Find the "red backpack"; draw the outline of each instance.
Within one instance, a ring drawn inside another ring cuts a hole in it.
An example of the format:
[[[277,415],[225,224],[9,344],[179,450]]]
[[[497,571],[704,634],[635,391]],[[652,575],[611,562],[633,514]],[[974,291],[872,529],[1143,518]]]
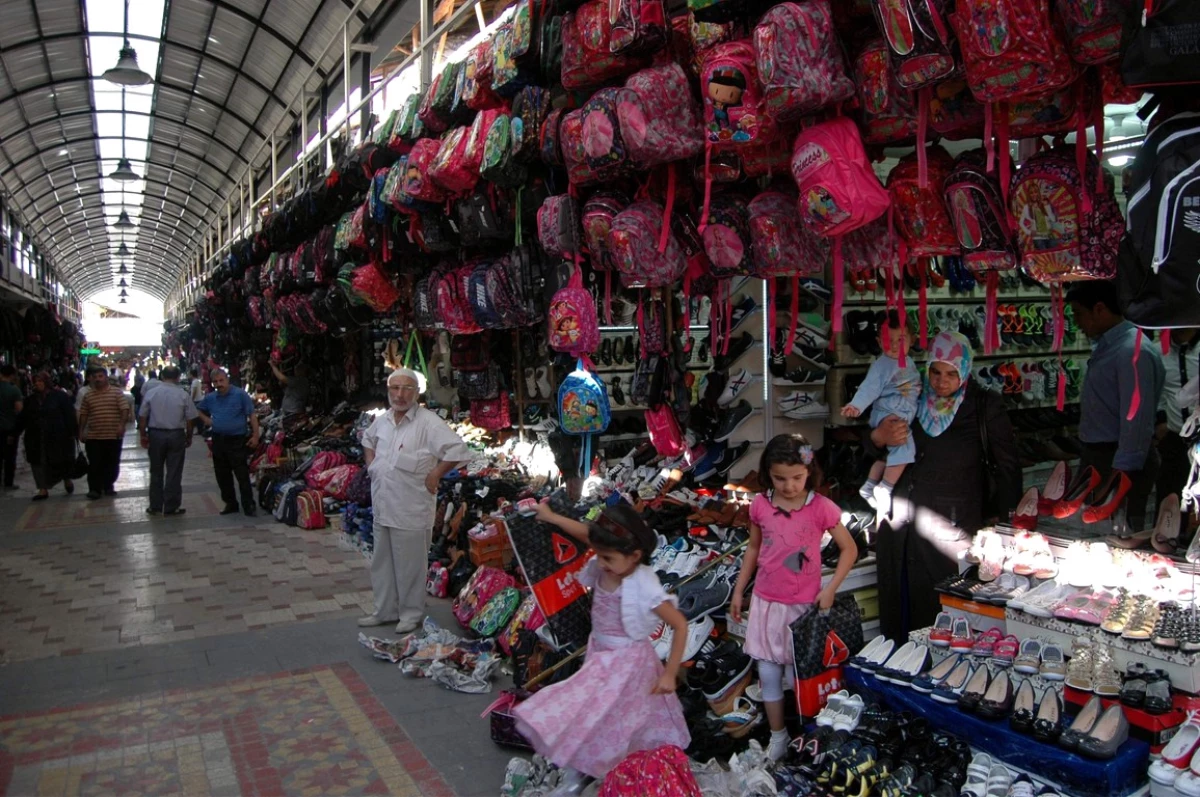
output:
[[[461,266],[454,264],[431,277],[431,288],[436,309],[436,314],[441,326],[453,334],[474,334],[482,331],[475,318],[468,292],[468,281],[473,270],[473,265]]]
[[[688,447],[678,421],[670,404],[665,402],[656,407],[646,410],[644,415],[648,436],[658,455],[668,457],[676,457],[683,453]]]
[[[899,84],[890,59],[887,46],[882,39],[876,39],[865,46],[855,61],[856,82],[862,119],[863,141],[867,144],[891,144],[915,138],[918,131],[918,118],[912,95]]]
[[[663,0],[610,0],[608,7],[610,26],[609,48],[611,53],[632,55],[652,54],[663,48],[667,41],[667,24]]]
[[[471,146],[475,125],[470,128],[457,127],[444,135],[438,154],[429,168],[428,176],[435,184],[451,194],[468,194],[473,190],[479,179],[479,171],[482,159],[482,135],[477,137],[480,146]],[[486,114],[481,113],[476,117],[476,122],[484,118]]]
[[[653,200],[640,200],[631,204],[614,218],[609,236],[609,251],[625,286],[654,288],[672,286],[683,278],[688,266],[687,254],[670,228],[668,221],[664,229],[664,208]]]
[[[872,7],[880,29],[886,41],[898,84],[904,89],[914,91],[938,84],[958,73],[958,65],[954,55],[954,38],[946,19],[946,10],[953,5],[952,0],[873,0]]]
[[[1119,56],[1123,27],[1121,14],[1123,5],[1130,5],[1116,0],[1058,0],[1057,10],[1063,21],[1071,57],[1078,63],[1086,65],[1097,65],[1114,60]]]
[[[923,189],[920,184],[919,174],[920,169],[916,152],[905,157],[889,172],[887,185],[895,213],[895,226],[902,240],[906,243],[909,255],[915,258],[960,254],[961,250],[946,205],[944,184],[953,167],[953,158],[941,146],[934,146],[927,153],[928,181]]]
[[[548,254],[565,259],[573,259],[579,252],[580,221],[578,205],[574,197],[567,194],[548,197],[537,212],[538,237],[543,248]]]
[[[697,156],[705,148],[700,125],[700,109],[695,100],[686,75],[678,64],[670,64],[641,70],[628,78],[616,109],[629,159],[641,170]]]
[[[647,64],[648,59],[624,53],[614,53],[612,49],[612,31],[607,0],[587,0],[575,10],[566,14],[563,22],[562,35],[561,81],[563,88],[572,91],[600,86],[614,79],[630,73]]]
[[[477,45],[468,56],[461,74],[461,97],[469,108],[480,111],[493,108],[500,108],[504,101],[491,89],[494,69],[491,38]]]
[[[950,22],[959,40],[968,82],[976,98],[983,103],[993,103],[1024,95],[1046,93],[1067,85],[1077,77],[1078,69],[1070,60],[1068,48],[1059,28],[1051,17],[1048,0],[958,0],[956,13],[950,15]]]
[[[780,123],[795,120],[826,107],[854,97],[854,84],[847,72],[845,57],[835,31],[829,0],[808,0],[802,3],[787,2],[774,6],[761,19],[754,30],[753,41],[757,67],[763,86],[766,112]]]
[[[567,172],[569,183],[574,186],[583,186],[596,182],[600,179],[590,165],[590,161],[584,144],[583,127],[583,109],[578,109],[563,115],[559,130],[562,156]]]
[[[404,193],[415,199],[436,203],[443,202],[447,198],[445,192],[429,178],[430,170],[440,151],[441,144],[437,139],[422,138],[415,143],[408,157],[404,186]]]

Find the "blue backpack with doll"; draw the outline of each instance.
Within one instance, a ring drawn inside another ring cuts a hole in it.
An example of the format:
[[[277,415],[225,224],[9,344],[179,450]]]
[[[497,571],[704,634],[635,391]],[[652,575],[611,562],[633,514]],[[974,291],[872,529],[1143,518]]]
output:
[[[586,476],[590,467],[593,435],[605,433],[611,421],[611,411],[606,386],[595,373],[590,370],[583,359],[578,359],[576,368],[564,380],[558,390],[559,426],[564,434],[584,437],[580,453],[579,468],[581,476]]]

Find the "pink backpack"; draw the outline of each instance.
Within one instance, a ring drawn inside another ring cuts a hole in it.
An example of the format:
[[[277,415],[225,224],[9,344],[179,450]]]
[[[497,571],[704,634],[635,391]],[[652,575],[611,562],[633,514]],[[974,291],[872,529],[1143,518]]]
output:
[[[404,186],[404,193],[414,199],[436,203],[443,202],[447,198],[445,192],[430,179],[430,171],[441,149],[441,143],[436,139],[422,138],[415,143],[408,157]]]
[[[345,455],[338,452],[324,451],[317,454],[305,473],[305,480],[309,487],[317,488],[318,484],[318,478],[320,474],[327,470],[346,464],[347,460]]]
[[[632,204],[614,218],[609,236],[609,251],[625,286],[653,288],[670,286],[682,280],[688,266],[687,256],[668,225],[664,230],[664,208],[653,200],[640,200]]]
[[[767,280],[769,294],[768,323],[771,329],[776,329],[777,290],[776,277],[790,277],[792,281],[790,317],[791,323],[787,339],[786,350],[791,351],[798,327],[799,305],[799,276],[803,274],[821,274],[829,260],[829,243],[816,235],[801,222],[795,199],[782,193],[769,191],[758,194],[748,205],[748,214],[752,256],[751,275]]]
[[[470,418],[473,425],[489,431],[498,431],[512,427],[509,395],[502,389],[494,399],[474,399],[470,401]]]
[[[840,117],[805,129],[794,141],[791,165],[792,175],[800,191],[800,216],[809,229],[822,236],[838,236],[857,228],[881,216],[888,208],[890,200],[869,163],[856,125],[848,118]]]
[[[754,30],[753,41],[757,67],[764,89],[765,108],[769,116],[781,123],[795,120],[826,107],[854,97],[854,84],[847,72],[846,62],[834,26],[829,0],[808,0],[802,3],[786,2],[775,6],[765,13]]]
[[[608,11],[611,29],[609,46],[610,52],[620,54],[652,54],[663,48],[667,41],[667,23],[663,0],[610,0]]]
[[[1024,95],[1044,94],[1067,85],[1078,76],[1078,69],[1072,62],[1058,22],[1050,18],[1050,0],[957,0],[957,10],[948,19],[959,40],[968,82],[975,97],[982,103],[993,103]]]
[[[470,132],[473,128],[457,127],[444,134],[439,151],[428,172],[428,177],[438,186],[451,194],[466,194],[473,190],[479,179],[479,171],[482,153],[481,149],[476,148],[474,153],[480,156],[479,160],[471,161],[469,152]],[[476,119],[483,118],[482,113]]]
[[[548,345],[554,350],[568,353],[576,357],[587,355],[599,348],[600,340],[599,326],[595,303],[591,293],[584,288],[580,268],[575,268],[566,286],[555,293],[551,300],[548,311]]]
[[[648,795],[669,795],[673,797],[702,797],[702,793],[691,770],[689,759],[681,749],[671,744],[652,750],[643,750],[630,754],[605,776],[598,797],[644,797]]]
[[[704,121],[708,143],[714,147],[727,147],[757,143],[770,137],[770,130],[758,74],[754,49],[747,39],[715,45],[707,54],[701,72],[701,83],[704,107]]]
[[[584,244],[590,255],[590,263],[593,269],[609,272],[616,269],[609,248],[608,236],[611,231],[613,219],[628,205],[627,197],[615,191],[600,191],[588,198],[583,206],[580,219]]]
[[[649,437],[656,451],[660,456],[677,457],[687,449],[686,442],[675,414],[671,406],[667,401],[658,406],[645,411],[644,416]]]
[[[579,252],[580,223],[578,206],[575,198],[567,194],[548,196],[537,212],[538,237],[543,248],[548,254],[565,259],[574,259]]]
[[[486,605],[489,600],[503,589],[515,586],[515,579],[498,568],[483,566],[477,569],[452,603],[452,611],[457,621],[465,628],[479,611]]]
[[[866,144],[890,144],[912,139],[918,133],[918,118],[912,95],[897,82],[885,41],[877,39],[865,46],[854,63],[862,118],[863,140]]]
[[[700,111],[683,70],[677,63],[641,70],[627,79],[616,108],[628,156],[640,170],[700,155],[704,148],[703,136],[700,131]]]
[[[437,316],[443,328],[456,335],[474,334],[483,330],[476,321],[469,297],[467,282],[474,269],[471,265],[464,266],[453,265],[449,268],[434,274],[431,279],[433,295]]]
[[[561,81],[563,88],[572,91],[596,87],[637,70],[648,63],[648,58],[622,53],[614,53],[612,49],[612,35],[608,0],[589,0],[564,16],[562,27]]]
[[[589,158],[584,144],[583,127],[584,109],[580,108],[563,115],[559,130],[560,145],[563,161],[567,171],[569,183],[574,186],[583,186],[600,181],[599,177],[591,167]]]

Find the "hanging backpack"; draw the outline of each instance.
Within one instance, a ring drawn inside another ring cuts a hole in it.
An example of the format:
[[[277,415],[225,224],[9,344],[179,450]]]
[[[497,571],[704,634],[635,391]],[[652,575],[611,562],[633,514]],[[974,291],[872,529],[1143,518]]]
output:
[[[543,249],[550,255],[569,260],[574,259],[580,250],[579,245],[580,226],[578,205],[574,197],[564,194],[548,197],[538,211],[537,216],[538,237]]]
[[[555,108],[548,113],[541,129],[539,140],[540,156],[545,165],[562,167],[564,164],[561,143],[561,124],[566,112],[563,108]]]
[[[559,422],[561,431],[569,435],[588,436],[605,432],[611,420],[611,414],[608,395],[604,383],[579,359],[575,370],[568,375],[559,387],[558,394]]]
[[[466,58],[460,79],[460,93],[462,101],[471,109],[478,111],[502,107],[503,101],[493,90],[494,63],[492,52],[493,40],[489,38],[473,48]]]
[[[1112,279],[1117,273],[1117,251],[1124,229],[1123,218],[1115,199],[1109,191],[1095,192],[1100,164],[1093,154],[1087,152],[1085,173],[1081,176],[1077,164],[1077,152],[1073,146],[1061,146],[1028,159],[1014,177],[1010,195],[1010,206],[1016,227],[1016,240],[1022,257],[1021,264],[1026,273],[1040,282],[1060,282],[1072,280]]]
[[[954,165],[953,159],[941,146],[934,146],[928,151],[926,159],[927,179],[925,187],[921,187],[919,162],[916,153],[903,157],[889,174],[887,186],[895,212],[896,230],[905,242],[910,256],[916,258],[961,254],[961,249],[949,216],[945,195],[945,182]]]
[[[647,64],[647,57],[625,53],[614,53],[612,49],[612,35],[608,0],[589,0],[566,14],[563,21],[562,36],[561,81],[563,88],[569,91],[593,88],[630,73]]]
[[[492,41],[493,71],[492,75],[493,89],[503,97],[514,97],[519,91],[536,80],[536,69],[539,52],[538,36],[540,25],[532,0],[519,0],[511,19],[497,31]]]
[[[955,75],[959,71],[954,52],[954,39],[947,20],[947,11],[954,6],[952,0],[873,0],[872,9],[887,45],[897,83],[905,90],[916,91],[939,83]]]
[[[1065,34],[1071,56],[1077,63],[1085,65],[1097,65],[1111,61],[1119,57],[1123,26],[1123,13],[1130,14],[1128,0],[1058,0],[1057,11],[1064,24]]]
[[[1078,69],[1072,62],[1059,25],[1050,17],[1050,0],[958,0],[956,13],[950,15],[949,20],[960,44],[967,80],[976,98],[982,103],[993,103],[1024,95],[1043,94],[1070,84],[1078,74]]]
[[[687,449],[686,441],[674,412],[669,403],[663,403],[655,407],[645,410],[644,417],[648,436],[658,455],[666,457],[676,457],[684,453]]]
[[[911,93],[899,84],[890,59],[887,46],[883,39],[875,39],[864,47],[855,62],[855,71],[862,122],[863,140],[866,144],[892,144],[913,139],[918,133],[918,118]]]
[[[920,93],[922,105],[918,112],[925,114],[929,130],[944,138],[955,140],[967,138],[983,138],[986,125],[986,112],[984,106],[977,101],[971,91],[965,77],[953,77]]]
[[[661,205],[651,200],[640,200],[631,204],[614,218],[608,240],[608,248],[623,284],[627,287],[652,288],[672,286],[683,278],[688,266],[687,256],[670,227],[664,228],[664,211]]]
[[[616,114],[627,157],[639,170],[698,156],[704,150],[704,140],[700,130],[700,109],[695,100],[686,75],[678,64],[671,63],[641,70],[629,77],[619,95]],[[584,134],[593,140],[597,137],[585,118]]]
[[[979,148],[961,154],[955,161],[943,184],[947,206],[957,239],[962,251],[963,263],[970,271],[977,273],[1015,269],[1019,261],[1008,222],[1004,200],[995,173],[986,171],[986,154]]]
[[[747,39],[717,45],[707,54],[701,73],[701,85],[704,107],[704,122],[708,143],[714,147],[726,147],[757,143],[770,137],[770,130],[757,70],[755,50]]]
[[[800,191],[800,216],[809,229],[820,235],[830,237],[844,234],[881,216],[889,206],[890,198],[879,182],[867,158],[857,127],[849,118],[841,117],[804,129],[794,141],[790,171]]]
[[[464,371],[456,374],[457,380],[458,393],[463,399],[485,401],[497,398],[502,393],[498,368],[493,362],[486,369],[473,371]]]
[[[611,182],[634,168],[624,140],[622,124],[617,112],[618,106],[622,102],[623,90],[618,88],[605,88],[595,92],[581,108],[582,122],[581,130],[583,147],[589,169],[598,182]]]
[[[512,142],[512,157],[523,162],[532,162],[540,157],[540,136],[541,128],[550,109],[550,95],[547,90],[536,86],[527,86],[518,94],[513,103],[510,126],[510,135]]]
[[[562,156],[570,184],[577,187],[597,182],[599,178],[590,167],[590,160],[584,143],[583,128],[584,113],[582,108],[564,114],[559,130]]]
[[[594,352],[600,345],[600,335],[595,303],[592,295],[583,286],[581,270],[575,267],[567,285],[555,293],[548,308],[548,346],[556,351],[565,352],[577,357]]]
[[[558,84],[561,72],[563,15],[558,14],[551,17],[543,17],[543,22],[540,45],[539,66],[542,77],[548,86],[552,87]],[[558,10],[562,10],[560,5]]]
[[[712,276],[716,279],[724,279],[751,274],[753,264],[748,203],[741,197],[735,194],[724,194],[716,197],[711,201],[708,223],[702,234],[704,249],[709,261]],[[794,201],[784,199],[798,225]]]
[[[1200,59],[1196,58],[1195,38],[1200,21],[1200,6],[1191,0],[1146,0],[1142,14],[1130,13],[1127,17],[1120,46],[1121,74],[1126,86],[1139,89],[1200,83]]]
[[[475,320],[472,306],[468,298],[466,281],[470,274],[464,274],[461,267],[452,267],[440,269],[431,279],[431,288],[436,314],[441,327],[455,334],[474,334],[482,329]]]
[[[637,327],[640,356],[644,358],[654,355],[665,356],[669,351],[667,328],[666,310],[662,300],[654,299],[648,302],[640,302],[637,313]]]
[[[600,191],[588,198],[581,209],[580,218],[584,246],[590,255],[590,263],[593,269],[608,272],[615,270],[615,263],[610,252],[608,238],[612,228],[612,223],[618,214],[628,206],[628,200],[623,194],[613,191]]]
[[[610,0],[608,10],[610,25],[609,51],[614,54],[633,55],[652,55],[663,48],[667,41],[667,25],[663,0]]]
[[[480,177],[501,186],[518,187],[527,180],[527,168],[513,156],[513,140],[511,134],[511,116],[501,112],[493,119],[486,136],[483,158],[481,165]]]
[[[754,30],[753,41],[757,70],[763,86],[763,96],[766,113],[780,123],[786,123],[852,98],[856,87],[848,74],[844,53],[834,30],[830,0],[807,0],[803,3],[787,2],[772,7],[759,21]]]
[[[482,159],[482,146],[483,136],[473,137],[475,125],[470,128],[458,127],[444,134],[437,156],[433,161],[427,173],[429,179],[436,185],[452,195],[465,194],[473,190],[479,179],[479,170]],[[477,121],[484,118],[485,114],[479,114]]]
[[[1131,197],[1128,204],[1128,233],[1122,242],[1118,269],[1119,285],[1126,318],[1141,327],[1156,328],[1200,326],[1200,303],[1196,265],[1200,260],[1200,183],[1192,177],[1200,171],[1200,113],[1184,113],[1163,121],[1149,134],[1132,166]]]
[[[442,145],[437,139],[423,138],[415,143],[408,157],[403,192],[414,199],[435,203],[445,202],[446,197],[444,190],[430,179],[430,171],[438,156]]]

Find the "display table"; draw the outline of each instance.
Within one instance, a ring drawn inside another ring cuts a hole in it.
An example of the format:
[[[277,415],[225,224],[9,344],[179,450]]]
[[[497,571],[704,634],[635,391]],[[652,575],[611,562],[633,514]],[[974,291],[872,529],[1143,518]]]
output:
[[[1045,744],[1011,729],[1006,719],[990,721],[937,702],[908,688],[886,683],[863,671],[847,668],[844,675],[844,685],[852,691],[876,699],[896,711],[906,710],[927,719],[932,727],[964,738],[972,748],[997,758],[1059,788],[1063,793],[1085,797],[1126,797],[1145,789],[1150,747],[1131,738],[1111,761],[1097,761],[1076,755],[1054,745]]]

